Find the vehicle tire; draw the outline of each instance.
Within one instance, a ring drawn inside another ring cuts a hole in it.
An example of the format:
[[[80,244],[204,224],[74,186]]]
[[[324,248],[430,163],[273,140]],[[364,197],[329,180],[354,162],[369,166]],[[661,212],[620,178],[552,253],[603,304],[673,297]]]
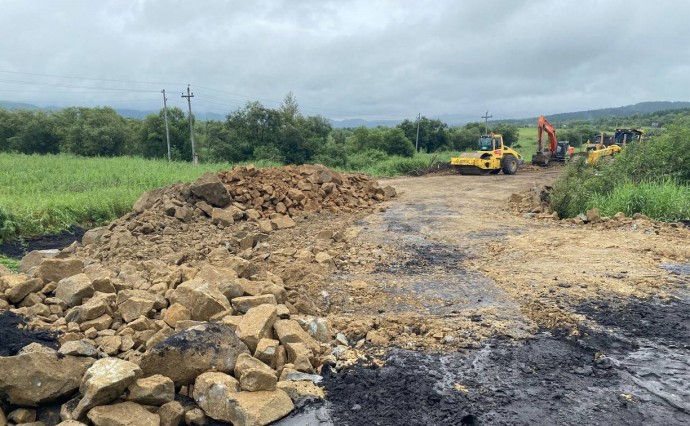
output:
[[[508,154],[503,159],[502,169],[505,174],[509,175],[513,175],[517,173],[518,167],[518,163],[516,157],[512,155]]]

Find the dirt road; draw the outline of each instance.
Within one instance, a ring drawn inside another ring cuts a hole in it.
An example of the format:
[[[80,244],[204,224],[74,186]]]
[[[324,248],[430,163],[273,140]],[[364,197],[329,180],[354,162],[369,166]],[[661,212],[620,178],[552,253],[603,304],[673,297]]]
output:
[[[511,209],[507,202],[510,196],[556,180],[558,170],[524,172],[514,176],[437,176],[386,180],[398,190],[399,197],[388,203],[386,211],[365,217],[345,231],[356,236],[340,271],[331,276],[325,285],[329,316],[352,340],[365,339],[370,348],[394,346],[384,357],[386,367],[379,369],[360,367],[326,376],[329,414],[312,424],[594,424],[688,424],[690,418],[690,232],[683,227],[660,226],[644,220],[581,226],[564,221],[537,219]]]

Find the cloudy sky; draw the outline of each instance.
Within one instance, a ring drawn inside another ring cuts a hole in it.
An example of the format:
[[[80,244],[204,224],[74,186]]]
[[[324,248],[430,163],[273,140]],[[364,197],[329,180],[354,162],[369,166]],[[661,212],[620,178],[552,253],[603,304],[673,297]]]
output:
[[[176,0],[63,0],[0,0],[0,99],[47,105],[109,105],[120,108],[158,109],[162,104],[160,89],[166,89],[172,106],[186,106],[179,94],[191,83],[194,110],[227,113],[254,99],[274,108],[290,90],[294,93],[304,114],[336,118],[413,118],[419,112],[427,116],[451,114],[472,119],[488,111],[496,118],[513,118],[624,105],[653,100],[690,100],[690,0],[434,0],[357,1],[341,0],[202,1]]]

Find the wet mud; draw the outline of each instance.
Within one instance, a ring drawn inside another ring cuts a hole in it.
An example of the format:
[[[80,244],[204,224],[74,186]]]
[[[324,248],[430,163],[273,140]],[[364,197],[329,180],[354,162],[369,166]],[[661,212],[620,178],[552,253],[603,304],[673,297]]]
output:
[[[17,239],[0,244],[0,254],[10,258],[20,259],[29,252],[35,250],[61,249],[67,247],[75,241],[81,241],[86,230],[80,227],[72,226],[67,230],[58,234],[27,238]]]

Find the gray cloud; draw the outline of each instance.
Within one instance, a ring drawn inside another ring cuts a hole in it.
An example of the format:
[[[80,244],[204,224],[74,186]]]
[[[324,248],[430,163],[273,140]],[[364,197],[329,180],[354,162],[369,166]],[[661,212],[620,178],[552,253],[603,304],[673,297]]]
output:
[[[190,82],[196,95],[194,106],[199,110],[227,113],[253,98],[274,107],[289,90],[294,92],[304,112],[332,117],[367,117],[396,118],[449,113],[475,117],[488,109],[497,117],[516,117],[622,105],[651,100],[690,100],[690,2],[669,0],[645,1],[600,0],[464,1],[181,1],[40,1],[4,0],[0,2],[0,71],[6,71],[157,83],[149,84],[57,78],[0,72],[0,99],[59,105],[111,103],[114,107],[160,108],[160,89],[165,88],[173,105],[184,105],[177,94]]]

